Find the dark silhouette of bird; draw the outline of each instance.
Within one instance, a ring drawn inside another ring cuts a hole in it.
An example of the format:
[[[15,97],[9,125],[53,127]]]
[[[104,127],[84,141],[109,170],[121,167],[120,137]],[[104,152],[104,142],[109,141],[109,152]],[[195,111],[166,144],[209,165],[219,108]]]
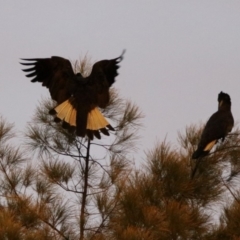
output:
[[[231,112],[231,100],[229,95],[223,92],[220,92],[218,96],[218,111],[213,114],[207,122],[201,136],[198,146],[197,150],[193,153],[192,158],[193,159],[197,159],[197,158],[206,156],[217,142],[220,139],[224,140],[227,134],[232,130],[234,123],[234,119]]]
[[[91,74],[85,78],[79,73],[75,74],[71,65],[70,61],[61,57],[53,56],[49,58],[20,59],[27,62],[20,63],[29,67],[22,71],[29,73],[25,76],[32,78],[31,82],[40,82],[44,86],[48,88],[52,99],[57,102],[57,106],[49,111],[50,114],[55,115],[55,122],[62,122],[62,126],[70,131],[75,131],[77,136],[84,137],[87,135],[90,139],[96,138],[100,139],[101,137],[100,132],[105,135],[109,135],[109,130],[114,130],[114,129],[100,111],[99,108],[106,108],[110,99],[109,89],[115,81],[115,78],[118,74],[117,70],[120,66],[118,64],[122,61],[125,50],[124,50],[120,57],[109,60],[102,60],[95,63],[92,68]]]

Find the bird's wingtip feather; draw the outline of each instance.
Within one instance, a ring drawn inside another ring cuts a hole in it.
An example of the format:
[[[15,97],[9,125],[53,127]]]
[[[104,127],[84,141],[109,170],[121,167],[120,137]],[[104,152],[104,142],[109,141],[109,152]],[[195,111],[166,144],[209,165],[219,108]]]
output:
[[[122,61],[123,59],[123,57],[126,51],[126,49],[123,49],[122,53],[118,59],[120,60],[118,61]]]

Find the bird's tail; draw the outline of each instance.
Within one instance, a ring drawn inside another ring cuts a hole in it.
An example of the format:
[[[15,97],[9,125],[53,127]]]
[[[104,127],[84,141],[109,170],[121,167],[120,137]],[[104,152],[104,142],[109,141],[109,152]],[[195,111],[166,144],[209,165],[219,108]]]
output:
[[[97,107],[95,107],[88,113],[86,130],[87,132],[88,137],[91,139],[93,139],[93,135],[94,136],[99,139],[101,139],[100,131],[102,134],[109,136],[109,131],[107,130],[113,130],[114,132],[114,129],[109,123]]]
[[[207,155],[208,155],[208,154],[215,144],[216,144],[217,140],[212,140],[214,141],[209,142],[205,147],[204,149],[200,147],[198,147],[198,149],[193,153],[192,158],[193,159],[198,159],[199,157],[203,157]]]
[[[192,169],[191,178],[192,179],[193,179],[197,170],[200,163],[201,163],[201,159],[203,158],[199,158],[198,160],[197,158],[194,168]]]
[[[55,115],[55,121],[58,122],[63,122],[63,127],[68,128],[66,129],[71,129],[75,126],[78,130],[78,127],[82,130],[78,131],[77,129],[77,135],[84,137],[86,133],[88,135],[90,139],[93,139],[93,135],[100,139],[101,138],[100,133],[101,132],[106,135],[110,135],[109,134],[108,130],[114,130],[114,129],[109,123],[97,107],[93,108],[92,110],[88,112],[87,117],[86,126],[78,126],[77,121],[78,123],[77,110],[73,105],[71,101],[72,100],[67,100],[57,106],[49,112],[50,114]],[[86,116],[82,116],[83,118]]]
[[[87,125],[86,129],[93,130],[99,130],[108,126],[109,124],[105,117],[102,114],[96,106],[95,108],[91,110],[88,114],[87,123]]]
[[[50,114],[55,115],[55,121],[58,122],[62,121],[68,124],[73,127],[76,127],[76,116],[77,112],[75,108],[73,107],[72,103],[68,100],[64,101],[64,102],[57,106],[49,112]]]

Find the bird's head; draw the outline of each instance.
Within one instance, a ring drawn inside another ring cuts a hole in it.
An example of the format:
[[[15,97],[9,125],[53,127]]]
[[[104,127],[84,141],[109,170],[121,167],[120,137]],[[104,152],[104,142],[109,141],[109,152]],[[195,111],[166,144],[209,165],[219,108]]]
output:
[[[227,105],[231,105],[231,99],[229,95],[228,94],[221,91],[218,95],[219,108],[224,105],[226,104]]]

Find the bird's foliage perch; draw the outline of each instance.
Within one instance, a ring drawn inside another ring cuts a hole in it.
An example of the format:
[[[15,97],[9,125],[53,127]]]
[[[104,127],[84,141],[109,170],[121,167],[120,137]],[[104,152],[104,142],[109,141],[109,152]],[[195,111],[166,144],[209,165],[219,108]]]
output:
[[[236,127],[231,134],[227,136],[224,142],[217,144],[210,154],[203,159],[195,178],[191,180],[192,161],[191,156],[198,143],[202,130],[202,126],[188,126],[184,134],[179,134],[179,148],[165,141],[156,144],[152,149],[147,151],[144,162],[138,170],[128,163],[132,157],[129,153],[133,145],[137,148],[136,141],[130,148],[123,146],[124,154],[120,151],[123,142],[117,134],[111,137],[112,142],[102,143],[95,139],[89,146],[89,141],[73,137],[68,132],[56,124],[52,123],[47,110],[50,106],[46,103],[46,109],[37,109],[37,113],[26,133],[27,137],[19,148],[15,148],[11,139],[15,136],[12,126],[2,119],[0,125],[0,209],[0,237],[6,236],[10,239],[143,239],[234,239],[240,238],[239,227],[239,210],[240,202],[239,189],[240,165],[239,161],[240,151],[240,142],[239,131]],[[124,114],[133,108],[129,106],[118,119],[120,124],[125,118]],[[133,125],[127,123],[124,128]],[[139,126],[138,121],[132,126]],[[132,135],[130,127],[127,132]],[[28,147],[26,152],[26,143]]]

